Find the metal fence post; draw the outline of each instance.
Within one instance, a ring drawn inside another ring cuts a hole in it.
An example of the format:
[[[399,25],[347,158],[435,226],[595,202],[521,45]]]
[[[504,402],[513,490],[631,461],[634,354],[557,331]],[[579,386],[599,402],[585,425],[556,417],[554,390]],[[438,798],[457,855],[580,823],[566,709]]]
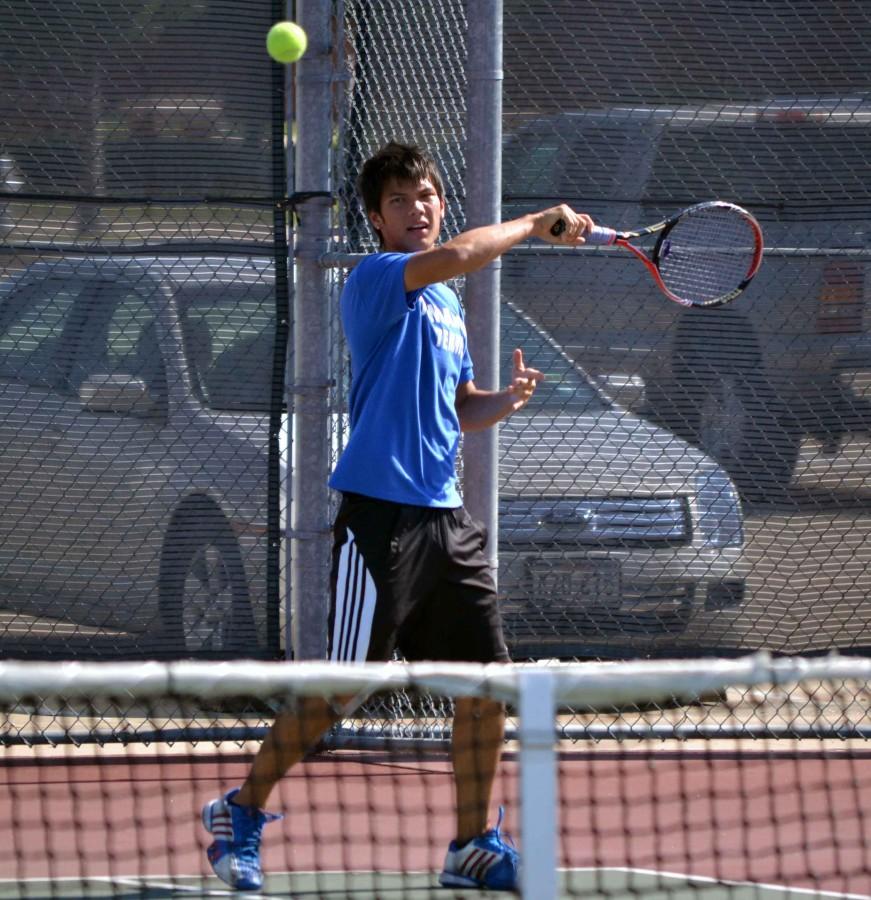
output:
[[[503,0],[467,0],[467,91],[466,228],[499,222],[501,213],[502,29]],[[497,389],[499,385],[499,323],[500,261],[496,260],[486,267],[467,276],[465,295],[469,344],[475,367],[475,384],[484,389]],[[495,427],[465,436],[463,456],[464,478],[464,501],[470,513],[486,525],[489,533],[488,554],[494,577],[498,574],[498,431]]]
[[[297,205],[298,216],[295,243],[294,362],[289,393],[293,411],[293,463],[290,529],[291,557],[292,634],[295,659],[325,658],[327,642],[326,637],[330,543],[330,412],[329,408],[330,360],[330,273],[318,262],[328,246],[331,224],[329,196],[332,136],[331,100],[332,66],[332,0],[296,0],[296,20],[308,34],[308,50],[296,66],[296,192],[310,195]]]

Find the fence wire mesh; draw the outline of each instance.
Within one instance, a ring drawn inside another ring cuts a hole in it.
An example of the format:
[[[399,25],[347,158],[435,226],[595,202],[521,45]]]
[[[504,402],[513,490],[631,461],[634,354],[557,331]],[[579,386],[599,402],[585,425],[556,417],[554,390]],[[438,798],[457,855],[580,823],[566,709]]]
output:
[[[0,69],[0,388],[0,644],[5,655],[48,657],[275,655],[279,640],[279,458],[288,289],[283,200],[285,195],[283,74],[262,51],[263,35],[282,4],[191,3],[131,5],[110,0],[64,8],[37,0],[0,2],[3,29]]]
[[[344,711],[349,697],[385,690],[505,702],[512,712],[512,745],[499,764],[493,791],[506,805],[506,827],[519,841],[525,879],[520,894],[526,898],[636,896],[763,896],[796,890],[863,897],[869,893],[867,716],[869,659],[777,659],[761,654],[741,660],[642,661],[556,665],[378,664],[170,663],[54,664],[0,663],[0,734],[10,741],[0,760],[0,832],[8,849],[0,866],[4,897],[212,896],[219,884],[204,863],[204,848],[216,826],[199,811],[244,777],[261,731],[240,709],[249,704],[321,717],[325,709]],[[270,794],[269,810],[286,812],[264,838],[262,896],[468,896],[468,889],[435,888],[454,829],[454,787],[447,745],[418,730],[410,742],[402,736],[409,722],[379,732],[378,748],[355,745],[320,746],[290,771]],[[706,692],[715,696],[706,736],[752,736],[754,740],[678,741],[692,716],[676,708],[640,713],[679,697],[684,703]],[[550,729],[565,729],[567,709],[577,710],[576,729],[586,743],[555,746],[541,739]],[[473,753],[489,753],[486,734],[474,734]],[[618,734],[630,739],[601,746],[595,742]],[[131,736],[148,735],[145,747]]]
[[[871,9],[857,0],[768,4],[691,0],[680,7],[637,0],[578,5],[546,0],[504,0],[503,218],[563,200],[616,228],[646,224],[692,202],[719,197],[745,205],[762,221],[767,247],[761,272],[739,302],[719,310],[684,310],[660,297],[634,259],[601,249],[567,251],[529,243],[505,255],[501,267],[503,357],[517,345],[549,377],[532,404],[500,429],[500,587],[510,649],[515,659],[725,655],[760,648],[789,653],[867,650],[869,621],[871,357],[867,305],[871,200],[867,178]],[[262,51],[268,24],[288,14],[283,3],[185,3],[130,6],[107,0],[59,12],[54,3],[6,0],[0,69],[0,430],[0,647],[7,656],[268,655],[280,651],[279,532],[279,464],[288,295],[285,200],[285,75]],[[389,138],[421,143],[439,159],[448,191],[444,238],[463,230],[467,164],[468,26],[482,6],[462,1],[347,0],[332,7],[334,78],[326,87],[334,115],[332,251],[358,253],[375,247],[353,184],[363,160]],[[331,392],[332,451],[341,449],[348,372],[338,352]]]
[[[866,315],[870,197],[860,161],[868,157],[870,102],[862,74],[868,62],[869,9],[860,3],[791,3],[786,6],[690,1],[677,17],[666,4],[626,2],[569,8],[566,4],[507,2],[505,6],[505,95],[503,161],[503,216],[566,200],[616,229],[648,224],[700,200],[728,198],[751,209],[762,223],[767,249],[761,274],[740,302],[715,310],[686,310],[664,301],[629,255],[548,252],[526,247],[506,257],[502,296],[531,316],[594,381],[654,431],[644,440],[634,427],[637,449],[591,405],[605,444],[623,443],[622,461],[639,483],[635,490],[605,472],[590,485],[563,468],[546,490],[554,499],[531,538],[555,550],[555,570],[582,544],[597,580],[587,577],[586,637],[575,649],[595,652],[603,642],[631,652],[692,652],[700,648],[765,647],[789,652],[867,646],[867,448],[871,408],[863,387],[869,363]],[[688,502],[689,512],[655,534],[602,507],[600,495],[644,491],[645,474],[671,478],[686,471],[684,489],[673,488],[671,503]],[[538,617],[563,625],[569,581],[564,574],[535,606]],[[744,538],[734,525],[725,474],[743,501]],[[855,551],[846,570],[839,537],[849,527]],[[566,441],[591,443],[583,426]],[[510,527],[501,536],[511,552],[515,549]]]
[[[533,407],[503,424],[500,439],[500,588],[511,649],[516,656],[611,657],[733,652],[761,647],[788,652],[867,648],[868,468],[868,239],[871,204],[862,161],[868,156],[870,102],[865,82],[871,18],[861,3],[726,4],[707,0],[686,4],[678,17],[669,5],[636,1],[587,5],[506,0],[504,9],[503,219],[563,201],[618,229],[650,224],[694,202],[721,197],[747,206],[762,222],[767,248],[761,273],[738,303],[717,310],[685,310],[663,299],[636,260],[604,250],[568,251],[529,244],[502,259],[502,369],[515,345],[550,376]],[[385,1],[345,4],[353,84],[345,114],[349,137],[338,159],[338,180],[349,186],[361,160],[387,138],[416,141],[434,151],[447,173],[450,209],[461,204],[466,132],[456,126],[465,91],[466,31],[444,26],[479,14],[480,6],[458,2],[416,7]],[[371,237],[355,200],[343,203],[347,250],[371,249]],[[416,59],[406,78],[397,78],[399,59]],[[447,237],[463,222],[456,213],[448,219]]]

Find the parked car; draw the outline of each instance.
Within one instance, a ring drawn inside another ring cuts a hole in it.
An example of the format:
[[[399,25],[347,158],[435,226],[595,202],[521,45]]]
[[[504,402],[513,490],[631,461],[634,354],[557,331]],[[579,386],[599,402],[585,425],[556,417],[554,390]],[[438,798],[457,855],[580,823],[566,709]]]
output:
[[[85,625],[105,633],[144,635],[143,647],[168,655],[259,655],[275,650],[278,610],[267,608],[268,436],[275,320],[272,262],[258,259],[68,258],[34,263],[0,283],[0,606],[30,615]],[[616,405],[530,320],[506,304],[502,340],[508,354],[517,345],[549,376],[531,405],[501,426],[501,582],[509,641],[515,656],[646,653],[658,641],[672,641],[698,613],[741,604],[744,588],[741,509],[726,472],[704,454]]]
[[[79,623],[104,634],[145,634],[153,652],[262,655],[277,642],[266,605],[267,508],[267,440],[275,322],[274,280],[270,261],[250,259],[109,258],[40,260],[0,283],[0,606],[34,616]]]
[[[722,466],[667,430],[655,426],[612,401],[579,366],[570,359],[545,331],[509,303],[503,303],[501,336],[503,381],[510,375],[512,349],[521,347],[529,364],[548,374],[528,406],[500,424],[499,577],[507,639],[513,658],[634,656],[677,651],[679,637],[695,621],[700,625],[682,644],[688,652],[705,641],[705,615],[712,626],[721,610],[736,610],[743,603],[748,566],[743,557],[743,516],[737,490]],[[706,636],[713,644],[728,638],[712,632]]]
[[[623,397],[630,407],[700,447],[723,464],[748,498],[776,497],[791,480],[802,441],[812,437],[829,453],[851,434],[871,432],[871,403],[853,388],[871,369],[869,266],[871,185],[858,162],[871,154],[871,98],[863,95],[849,98],[774,98],[763,102],[674,107],[625,106],[571,111],[525,121],[506,133],[504,149],[504,217],[558,200],[574,202],[602,223],[619,229],[652,223],[696,201],[721,198],[745,205],[761,219],[767,248],[762,268],[746,293],[735,303],[716,309],[685,309],[666,301],[631,255],[602,249],[574,251],[519,248],[504,258],[502,283],[505,295],[544,325],[588,372],[626,387]]]

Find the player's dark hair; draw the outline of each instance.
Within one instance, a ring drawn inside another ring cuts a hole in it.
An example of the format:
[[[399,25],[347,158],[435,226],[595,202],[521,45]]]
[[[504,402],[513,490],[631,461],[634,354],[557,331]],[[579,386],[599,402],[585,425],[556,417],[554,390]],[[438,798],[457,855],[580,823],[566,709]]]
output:
[[[426,152],[417,146],[390,141],[365,162],[358,179],[358,187],[366,212],[380,212],[381,201],[385,187],[391,179],[408,182],[417,183],[426,179],[432,183],[440,199],[444,200],[445,195],[443,183],[436,163]]]

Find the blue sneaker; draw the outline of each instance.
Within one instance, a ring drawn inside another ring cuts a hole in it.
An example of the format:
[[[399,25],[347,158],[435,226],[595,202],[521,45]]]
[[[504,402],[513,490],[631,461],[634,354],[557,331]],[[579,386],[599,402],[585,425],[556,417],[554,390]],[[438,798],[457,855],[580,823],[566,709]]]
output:
[[[232,801],[239,789],[234,789],[221,798],[209,802],[202,809],[203,826],[216,838],[207,851],[207,857],[216,875],[227,884],[238,890],[257,890],[261,888],[263,881],[259,852],[263,825],[284,817],[265,812],[255,807],[236,806]]]
[[[515,891],[519,889],[519,855],[510,838],[508,844],[504,841],[500,831],[504,810],[500,806],[497,826],[459,848],[454,840],[449,846],[443,870],[439,878],[440,885],[448,887],[467,887],[505,891]]]

